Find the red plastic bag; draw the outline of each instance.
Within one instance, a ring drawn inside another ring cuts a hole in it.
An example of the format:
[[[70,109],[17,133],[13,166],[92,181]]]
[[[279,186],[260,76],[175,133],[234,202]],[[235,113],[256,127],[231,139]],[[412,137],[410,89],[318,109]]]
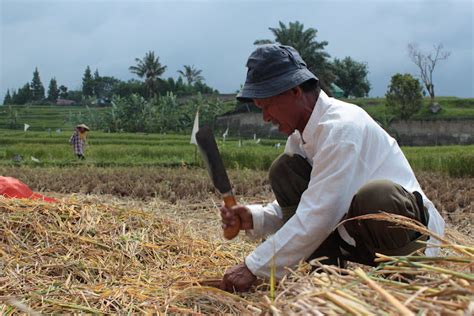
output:
[[[15,178],[11,177],[6,177],[0,176],[0,194],[8,198],[25,198],[37,200],[41,200],[52,203],[58,202],[56,199],[44,196],[38,193],[33,192],[28,186],[19,180]]]

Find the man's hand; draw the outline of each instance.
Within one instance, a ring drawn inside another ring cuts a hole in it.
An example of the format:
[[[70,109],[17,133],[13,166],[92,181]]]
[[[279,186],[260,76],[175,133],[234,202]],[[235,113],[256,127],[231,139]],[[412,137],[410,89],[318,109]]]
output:
[[[255,282],[257,278],[247,267],[244,262],[239,264],[228,269],[225,273],[220,285],[221,289],[229,292],[233,292],[235,291],[240,292],[244,292],[248,291]]]
[[[253,229],[253,222],[252,215],[250,211],[247,207],[241,205],[237,205],[230,208],[227,208],[224,204],[220,209],[222,221],[222,227],[224,230],[229,227],[232,227],[236,225],[235,216],[239,216],[241,221],[241,230]]]

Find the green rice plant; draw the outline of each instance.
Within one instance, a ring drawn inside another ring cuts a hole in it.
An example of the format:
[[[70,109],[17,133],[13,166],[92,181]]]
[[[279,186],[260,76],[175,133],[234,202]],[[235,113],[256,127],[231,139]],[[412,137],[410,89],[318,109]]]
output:
[[[11,115],[7,115],[5,110],[0,109],[0,128],[17,129],[15,130],[23,129],[23,124],[25,123],[30,125],[29,131],[44,131],[49,128],[53,130],[53,131],[60,127],[63,130],[72,130],[75,122],[74,120],[77,116],[87,112],[86,107],[77,105],[69,106],[45,105],[36,105],[32,106],[26,105],[15,105],[11,107],[15,114],[16,118],[16,122],[14,126],[10,126],[11,119]],[[89,109],[93,112],[101,113],[106,110],[106,108],[98,107],[92,107]]]
[[[474,98],[436,97],[436,102],[442,107],[441,111],[435,114],[430,111],[430,99],[426,97],[423,101],[423,105],[420,111],[413,116],[412,119],[423,120],[457,119],[470,119],[474,118]],[[374,119],[380,122],[388,113],[385,104],[385,98],[358,98],[346,100],[347,102],[358,105],[368,112]]]
[[[457,177],[474,177],[474,154],[472,153],[451,154],[441,161],[441,165],[442,165],[441,169],[447,172],[450,176]]]
[[[418,170],[442,172],[455,177],[470,177],[474,176],[474,145],[468,146],[449,146],[427,147],[404,147],[402,148],[410,164],[415,171]]]
[[[87,141],[85,161],[78,161],[74,155],[71,146],[68,142],[71,133],[52,133],[32,131],[25,132],[21,131],[0,130],[0,165],[7,165],[19,164],[29,166],[72,166],[81,165],[104,166],[202,166],[200,155],[196,154],[196,147],[190,144],[190,136],[173,134],[121,133],[90,132]],[[401,148],[414,170],[441,172],[456,177],[474,177],[474,145],[468,146],[410,147]],[[283,152],[284,144],[283,140],[265,139],[258,143],[252,139],[228,139],[224,142],[217,136],[217,142],[225,164],[227,168],[236,169],[268,170],[274,159]],[[18,162],[12,159],[17,156],[22,156],[22,160]],[[33,161],[31,157],[39,159],[41,163]]]

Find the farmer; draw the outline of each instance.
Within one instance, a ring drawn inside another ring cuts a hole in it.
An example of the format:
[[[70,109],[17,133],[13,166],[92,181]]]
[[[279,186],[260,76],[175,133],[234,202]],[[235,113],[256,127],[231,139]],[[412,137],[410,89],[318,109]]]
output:
[[[77,125],[74,132],[72,136],[70,137],[69,142],[73,147],[74,152],[77,157],[82,160],[85,159],[84,152],[85,144],[87,133],[90,129],[84,124],[81,124]]]
[[[245,84],[237,96],[238,100],[252,102],[263,111],[263,120],[278,125],[279,131],[288,135],[285,151],[273,163],[269,171],[269,179],[276,201],[267,205],[238,205],[231,208],[221,207],[221,215],[224,228],[235,225],[234,216],[240,216],[241,226],[251,237],[266,238],[243,262],[227,270],[220,287],[229,291],[248,291],[257,277],[270,278],[271,266],[275,268],[275,275],[279,280],[301,261],[325,257],[320,263],[345,266],[346,260],[374,266],[375,252],[390,255],[406,255],[425,246],[418,240],[427,241],[426,237],[415,231],[397,227],[387,221],[365,220],[352,220],[338,226],[341,221],[365,214],[377,213],[381,211],[405,216],[420,222],[433,232],[442,235],[444,230],[444,221],[432,203],[424,194],[407,160],[395,140],[391,137],[360,107],[331,98],[319,88],[319,79],[308,70],[305,63],[294,48],[277,44],[260,45],[250,56],[247,62],[248,71]],[[440,249],[432,246],[425,249],[426,255],[435,255]],[[437,240],[429,239],[427,245],[432,245]]]

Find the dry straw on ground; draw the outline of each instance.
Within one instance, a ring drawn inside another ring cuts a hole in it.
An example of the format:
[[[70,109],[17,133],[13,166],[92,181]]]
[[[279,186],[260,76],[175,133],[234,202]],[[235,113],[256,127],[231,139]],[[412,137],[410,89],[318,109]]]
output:
[[[474,312],[474,284],[473,263],[474,251],[471,242],[452,233],[443,242],[445,257],[431,258],[420,256],[392,257],[380,256],[381,266],[377,269],[353,266],[348,270],[325,266],[302,264],[277,285],[275,299],[270,299],[269,285],[261,284],[252,293],[242,294],[226,293],[214,287],[226,268],[241,261],[254,245],[242,239],[228,242],[209,232],[218,228],[213,202],[198,205],[172,204],[156,200],[143,207],[143,202],[138,202],[79,196],[71,196],[57,204],[0,198],[0,313],[7,315],[21,313],[138,313],[142,312],[200,314],[229,313],[318,314],[351,314],[360,315],[383,314],[468,314]],[[319,273],[310,271],[313,266]]]

